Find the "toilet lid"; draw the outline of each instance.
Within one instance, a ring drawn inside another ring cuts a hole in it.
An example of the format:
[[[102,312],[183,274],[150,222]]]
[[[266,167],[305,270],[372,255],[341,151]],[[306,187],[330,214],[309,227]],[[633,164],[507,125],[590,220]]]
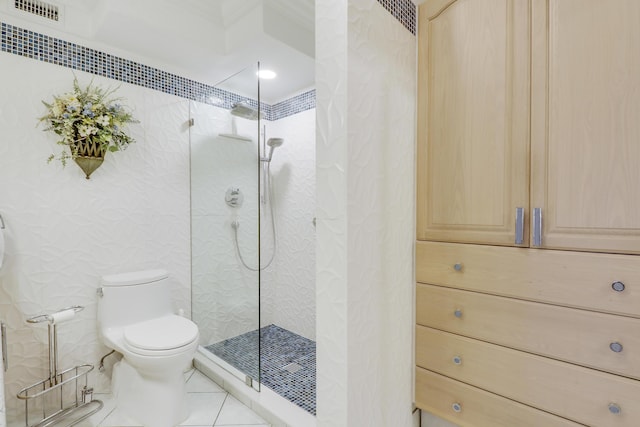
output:
[[[184,346],[192,342],[198,336],[198,327],[191,321],[183,317],[175,315],[171,315],[142,322],[129,326],[124,329],[124,339],[130,345],[141,349],[152,350],[165,350],[177,348]]]

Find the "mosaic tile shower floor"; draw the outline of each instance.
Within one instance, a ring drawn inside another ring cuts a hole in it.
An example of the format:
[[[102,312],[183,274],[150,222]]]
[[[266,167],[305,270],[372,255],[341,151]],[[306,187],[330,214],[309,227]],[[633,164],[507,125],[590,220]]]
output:
[[[272,390],[314,415],[316,414],[316,343],[308,339],[275,325],[271,325],[204,347],[208,350],[256,380],[258,379],[258,332],[260,336],[262,354],[261,367],[261,383]]]

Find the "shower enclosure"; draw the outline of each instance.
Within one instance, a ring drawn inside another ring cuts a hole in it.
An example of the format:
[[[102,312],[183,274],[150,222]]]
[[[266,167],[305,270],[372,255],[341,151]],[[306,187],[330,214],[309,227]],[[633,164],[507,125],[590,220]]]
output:
[[[271,164],[280,161],[280,171],[289,171],[282,158],[290,142],[275,132],[279,129],[270,120],[270,105],[260,102],[260,83],[256,75],[259,65],[243,70],[217,85],[214,92],[200,102],[191,102],[190,109],[192,249],[192,318],[199,326],[201,337],[199,353],[236,377],[242,383],[262,392],[268,388],[311,414],[315,414],[315,342],[280,325],[273,313],[279,311],[272,290],[267,297],[263,291],[276,288],[277,265],[284,263],[279,246],[282,218],[276,207],[286,207],[273,176]],[[312,228],[310,216],[308,226]]]

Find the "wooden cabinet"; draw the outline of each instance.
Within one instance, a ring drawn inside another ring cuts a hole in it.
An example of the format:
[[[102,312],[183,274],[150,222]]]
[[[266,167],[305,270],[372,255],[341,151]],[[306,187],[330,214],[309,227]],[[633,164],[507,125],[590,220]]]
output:
[[[420,9],[418,103],[418,239],[427,240],[491,243],[505,245],[513,244],[515,231],[514,214],[516,207],[528,207],[529,93],[529,12],[527,2],[508,0],[464,0],[455,2],[427,1]]]
[[[416,362],[421,369],[426,365],[428,370],[503,397],[588,426],[598,426],[637,427],[640,419],[640,382],[623,377],[542,357],[481,341],[425,327],[418,326],[416,337]],[[470,420],[472,426],[496,426],[496,424],[482,424],[477,420]],[[510,405],[496,411],[500,413],[510,410]],[[455,420],[453,413],[446,417]]]
[[[425,0],[419,11],[416,291],[416,406],[464,426],[640,426],[640,252],[640,0]]]
[[[640,34],[637,29],[640,18],[640,2],[633,0],[602,1],[598,0],[563,0],[537,1],[533,2],[532,41],[532,105],[531,150],[532,156],[531,205],[543,209],[543,247],[611,252],[640,253]]]
[[[606,254],[570,251],[545,250],[468,244],[419,241],[416,245],[416,406],[464,426],[497,426],[528,425],[512,420],[521,417],[536,419],[540,414],[522,412],[521,405],[526,405],[580,424],[604,426],[640,426],[640,413],[635,402],[640,400],[640,262],[638,255]],[[443,396],[436,396],[445,385],[450,390]],[[452,410],[452,405],[468,409],[459,411]],[[560,421],[551,418],[546,426]]]
[[[422,368],[416,368],[416,402],[419,407],[429,406],[435,415],[450,419],[460,426],[467,427],[487,426],[494,427],[584,427],[582,425],[500,396],[449,378]]]
[[[419,37],[418,172],[417,239],[602,252],[640,253],[640,35],[636,27],[640,19],[640,2],[633,0],[602,1],[598,0],[427,0],[420,8]],[[516,210],[523,207],[524,218],[521,243],[516,243]],[[541,244],[534,245],[535,224],[540,224]],[[534,209],[539,209],[540,219],[534,218]]]

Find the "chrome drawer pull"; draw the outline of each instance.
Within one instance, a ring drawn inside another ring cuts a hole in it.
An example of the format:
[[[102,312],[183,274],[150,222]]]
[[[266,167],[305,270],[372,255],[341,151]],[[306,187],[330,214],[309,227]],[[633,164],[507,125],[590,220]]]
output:
[[[620,414],[621,412],[621,408],[618,404],[614,403],[610,403],[608,407],[610,412],[613,414]]]
[[[454,266],[454,270],[459,272],[460,271],[462,270],[462,264],[460,263],[456,263]]]
[[[462,317],[462,311],[460,310],[455,310],[454,313],[455,317],[460,318]]]
[[[614,352],[619,353],[623,351],[623,345],[617,342],[611,342],[609,348]]]
[[[623,282],[617,281],[615,282],[613,282],[611,286],[612,286],[613,290],[614,290],[617,292],[621,292],[625,290],[625,286]]]
[[[457,403],[453,403],[452,408],[454,412],[459,413],[462,411],[462,407],[461,404]]]
[[[460,356],[454,356],[452,360],[455,365],[460,365],[462,364],[462,360]]]

